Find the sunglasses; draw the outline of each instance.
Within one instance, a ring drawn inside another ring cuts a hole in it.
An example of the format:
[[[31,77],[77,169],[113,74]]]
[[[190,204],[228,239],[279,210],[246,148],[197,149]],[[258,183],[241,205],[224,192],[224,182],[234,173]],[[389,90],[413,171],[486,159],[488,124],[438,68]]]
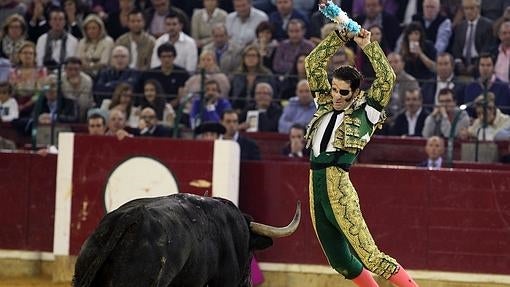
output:
[[[345,96],[349,95],[351,91],[349,90],[344,89],[340,89],[339,91],[340,95]]]

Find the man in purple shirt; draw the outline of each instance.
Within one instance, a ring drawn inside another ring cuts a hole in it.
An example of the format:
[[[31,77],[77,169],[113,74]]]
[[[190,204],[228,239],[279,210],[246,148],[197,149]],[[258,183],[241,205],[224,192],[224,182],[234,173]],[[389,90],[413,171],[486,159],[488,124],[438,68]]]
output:
[[[273,63],[273,69],[275,73],[284,74],[289,73],[291,70],[296,58],[300,54],[309,54],[312,50],[314,48],[314,44],[310,41],[304,38],[306,30],[304,22],[298,19],[291,19],[289,22],[287,31],[289,39],[282,41],[278,46],[275,53]]]

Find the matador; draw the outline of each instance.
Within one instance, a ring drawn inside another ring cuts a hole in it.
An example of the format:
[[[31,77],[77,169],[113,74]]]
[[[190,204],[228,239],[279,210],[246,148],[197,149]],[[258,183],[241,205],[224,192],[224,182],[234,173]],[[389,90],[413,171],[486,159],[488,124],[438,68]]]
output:
[[[358,196],[349,178],[349,169],[359,153],[366,146],[377,127],[381,126],[385,119],[384,110],[390,99],[396,76],[391,68],[385,55],[377,42],[370,42],[370,31],[363,29],[356,35],[343,30],[336,30],[328,36],[306,57],[305,67],[309,84],[317,105],[317,110],[308,127],[306,137],[307,147],[311,148],[311,164],[309,193],[311,217],[315,231],[324,252],[331,266],[339,273],[359,286],[378,286],[371,273],[372,272],[399,286],[418,286],[403,268],[396,260],[380,251],[376,245],[362,216]],[[347,65],[338,67],[333,73],[331,84],[328,79],[327,68],[328,59],[332,56],[352,38],[369,59],[375,72],[375,79],[367,92],[360,89],[362,75],[356,68]]]

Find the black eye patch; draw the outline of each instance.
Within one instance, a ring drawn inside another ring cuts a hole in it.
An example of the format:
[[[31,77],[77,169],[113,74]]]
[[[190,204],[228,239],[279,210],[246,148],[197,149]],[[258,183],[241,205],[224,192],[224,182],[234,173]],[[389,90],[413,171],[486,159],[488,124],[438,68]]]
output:
[[[350,91],[351,90],[341,89],[339,91],[340,95],[345,96],[349,95]]]

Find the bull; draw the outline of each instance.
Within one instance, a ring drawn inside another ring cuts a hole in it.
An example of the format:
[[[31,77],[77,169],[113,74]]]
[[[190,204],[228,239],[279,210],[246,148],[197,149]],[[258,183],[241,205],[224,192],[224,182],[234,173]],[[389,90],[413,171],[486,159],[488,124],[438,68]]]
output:
[[[181,193],[163,197],[138,199],[129,202],[104,217],[96,229],[85,242],[77,259],[73,281],[74,287],[131,286],[141,287],[150,286],[186,286],[209,287],[250,286],[250,263],[253,250],[260,250],[272,246],[272,239],[291,235],[298,227],[300,219],[300,203],[298,202],[296,212],[291,223],[285,227],[274,227],[254,222],[250,216],[244,214],[230,201],[220,198],[198,196],[190,194]]]

